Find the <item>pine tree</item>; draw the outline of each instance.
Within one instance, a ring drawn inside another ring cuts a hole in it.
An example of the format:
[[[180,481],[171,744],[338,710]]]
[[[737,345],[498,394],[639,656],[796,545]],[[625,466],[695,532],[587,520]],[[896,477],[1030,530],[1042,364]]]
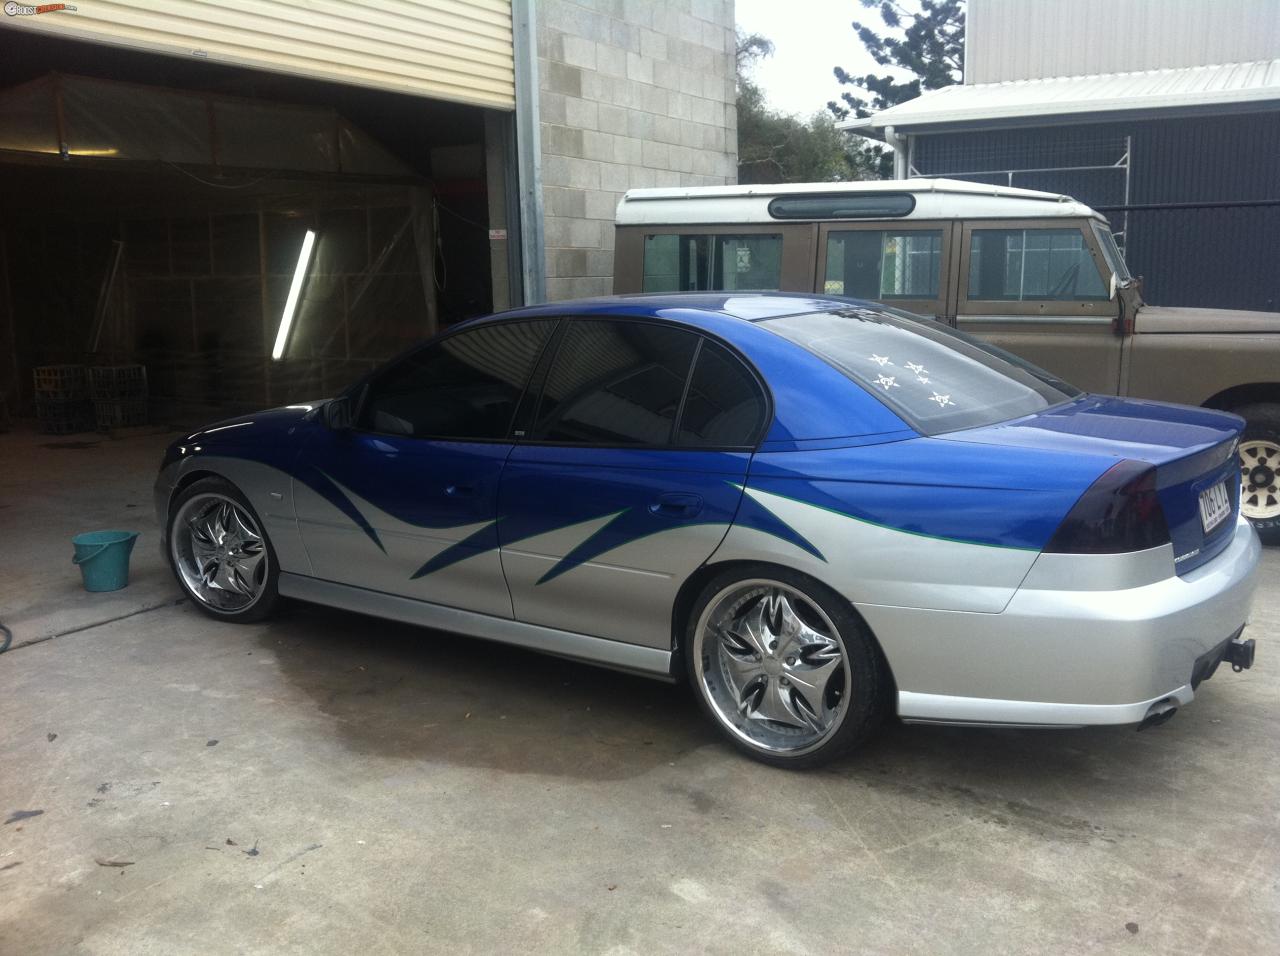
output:
[[[880,34],[856,20],[852,25],[861,43],[879,65],[896,67],[913,75],[913,79],[903,82],[886,75],[868,74],[856,77],[837,65],[833,71],[839,83],[857,88],[840,94],[842,102],[830,101],[827,107],[838,120],[853,115],[860,118],[919,96],[923,90],[933,90],[961,82],[963,75],[965,17],[963,0],[919,0],[920,12],[912,12],[894,0],[859,0],[865,8],[877,8],[885,27],[902,35]]]

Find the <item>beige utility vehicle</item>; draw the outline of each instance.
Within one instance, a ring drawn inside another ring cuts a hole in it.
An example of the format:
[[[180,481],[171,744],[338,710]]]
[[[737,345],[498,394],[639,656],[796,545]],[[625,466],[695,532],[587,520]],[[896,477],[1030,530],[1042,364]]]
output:
[[[1146,304],[1104,216],[1067,196],[948,180],[917,179],[906,181],[641,189],[627,191],[616,212],[615,293],[759,290],[807,291],[866,299],[932,317],[1004,348],[1088,391],[1210,407],[1236,412],[1248,422],[1241,446],[1242,510],[1269,544],[1280,542],[1280,313],[1160,307]]]

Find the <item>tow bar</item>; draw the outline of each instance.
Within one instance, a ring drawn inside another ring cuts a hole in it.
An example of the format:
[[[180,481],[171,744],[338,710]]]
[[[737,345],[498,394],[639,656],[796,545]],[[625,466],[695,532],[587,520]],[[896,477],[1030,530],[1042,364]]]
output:
[[[1255,651],[1255,639],[1239,640],[1234,638],[1228,645],[1223,660],[1231,665],[1234,672],[1238,673],[1251,668],[1254,661]]]

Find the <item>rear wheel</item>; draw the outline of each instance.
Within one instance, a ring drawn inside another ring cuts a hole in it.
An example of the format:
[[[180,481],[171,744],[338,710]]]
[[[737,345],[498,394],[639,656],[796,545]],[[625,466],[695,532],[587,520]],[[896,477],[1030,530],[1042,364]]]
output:
[[[217,477],[198,480],[178,494],[171,507],[168,534],[170,561],[179,582],[198,608],[215,618],[239,622],[263,620],[272,610],[277,599],[278,564],[271,544],[253,507],[234,485]]]
[[[764,565],[728,571],[709,582],[691,611],[685,644],[688,668],[703,708],[737,748],[757,759],[776,766],[800,768],[825,764],[863,742],[879,724],[887,682],[872,636],[847,604],[828,588],[800,573]]]
[[[1246,426],[1240,442],[1239,452],[1241,463],[1241,512],[1253,525],[1262,540],[1268,544],[1280,544],[1280,404],[1257,404],[1232,410],[1246,419]]]

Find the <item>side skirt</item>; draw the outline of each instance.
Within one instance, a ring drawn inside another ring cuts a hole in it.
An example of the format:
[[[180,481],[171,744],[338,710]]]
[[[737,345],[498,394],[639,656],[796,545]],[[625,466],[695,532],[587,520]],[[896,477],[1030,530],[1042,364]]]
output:
[[[287,597],[411,624],[514,645],[554,655],[671,682],[671,651],[624,643],[449,607],[282,571],[278,580],[278,593]]]

